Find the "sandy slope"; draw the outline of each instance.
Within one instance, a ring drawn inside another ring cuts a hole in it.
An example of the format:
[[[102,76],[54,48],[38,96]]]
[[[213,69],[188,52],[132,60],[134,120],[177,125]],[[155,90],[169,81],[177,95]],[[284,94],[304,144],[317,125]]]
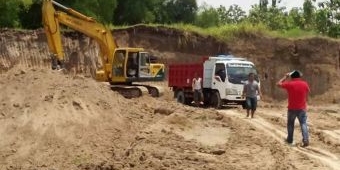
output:
[[[163,98],[156,99],[146,96],[136,99],[128,100],[111,91],[105,83],[98,83],[91,79],[78,76],[74,77],[60,72],[43,69],[32,70],[15,68],[0,76],[0,169],[336,169],[339,165],[340,148],[339,141],[339,107],[314,107],[310,109],[310,117],[312,140],[312,146],[307,149],[287,146],[282,142],[285,135],[285,125],[284,106],[262,105],[256,118],[252,120],[244,118],[243,110],[236,108],[228,108],[218,111],[211,109],[199,109],[178,104],[171,100],[169,91]],[[296,140],[299,141],[299,131],[296,131]]]

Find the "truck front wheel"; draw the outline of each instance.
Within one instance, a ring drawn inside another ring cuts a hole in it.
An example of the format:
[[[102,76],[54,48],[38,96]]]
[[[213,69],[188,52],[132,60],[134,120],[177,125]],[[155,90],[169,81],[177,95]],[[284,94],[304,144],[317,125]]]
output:
[[[222,103],[219,92],[217,91],[213,92],[213,93],[211,97],[211,103],[212,107],[217,108],[215,109],[220,109],[222,107]]]

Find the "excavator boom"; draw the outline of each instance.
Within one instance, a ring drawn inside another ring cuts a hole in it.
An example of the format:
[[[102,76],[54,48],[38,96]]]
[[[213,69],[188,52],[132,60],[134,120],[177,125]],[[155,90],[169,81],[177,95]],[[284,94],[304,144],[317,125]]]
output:
[[[49,47],[52,53],[52,61],[57,63],[62,68],[65,56],[63,50],[62,42],[60,32],[60,23],[67,26],[88,36],[94,39],[99,44],[100,50],[100,57],[102,61],[104,69],[103,70],[105,75],[101,78],[97,78],[103,81],[107,81],[111,69],[105,69],[112,67],[110,63],[113,57],[114,51],[117,47],[117,46],[109,29],[108,29],[103,25],[97,22],[92,18],[84,15],[70,8],[68,8],[54,1],[48,0],[44,0],[42,9],[43,15],[43,23],[44,27],[47,37]],[[61,8],[67,12],[55,11],[53,4]],[[52,67],[56,67],[54,64]]]
[[[52,2],[53,4],[63,9],[69,13],[70,14],[83,20],[91,22],[95,22],[95,20],[93,18],[89,17],[86,16],[70,8],[64,6],[57,2],[53,1]]]

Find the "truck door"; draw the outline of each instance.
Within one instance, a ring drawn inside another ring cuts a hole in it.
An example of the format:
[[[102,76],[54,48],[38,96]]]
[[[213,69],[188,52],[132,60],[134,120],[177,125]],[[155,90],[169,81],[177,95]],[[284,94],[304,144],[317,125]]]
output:
[[[223,63],[216,63],[215,65],[213,78],[212,83],[212,88],[218,90],[221,98],[224,98],[225,94],[226,82],[225,84],[226,78],[226,71],[225,64]]]
[[[152,76],[150,69],[150,58],[148,54],[149,53],[144,52],[140,52],[139,63],[139,78],[151,78]]]

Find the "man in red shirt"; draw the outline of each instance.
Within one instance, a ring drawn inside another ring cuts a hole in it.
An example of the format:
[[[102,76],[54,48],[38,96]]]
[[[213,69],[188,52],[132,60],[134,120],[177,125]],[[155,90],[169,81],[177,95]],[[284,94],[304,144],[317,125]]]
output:
[[[306,103],[308,94],[310,91],[309,87],[307,83],[301,79],[302,73],[299,71],[295,71],[288,73],[281,79],[277,82],[277,85],[282,88],[286,90],[288,94],[288,105],[287,126],[288,136],[286,140],[287,143],[291,144],[293,143],[293,139],[294,127],[296,117],[298,118],[301,128],[303,140],[301,141],[303,142],[302,146],[305,147],[309,145],[309,139],[307,123],[307,118],[306,109],[307,105]],[[290,76],[291,80],[290,81],[286,81]]]

